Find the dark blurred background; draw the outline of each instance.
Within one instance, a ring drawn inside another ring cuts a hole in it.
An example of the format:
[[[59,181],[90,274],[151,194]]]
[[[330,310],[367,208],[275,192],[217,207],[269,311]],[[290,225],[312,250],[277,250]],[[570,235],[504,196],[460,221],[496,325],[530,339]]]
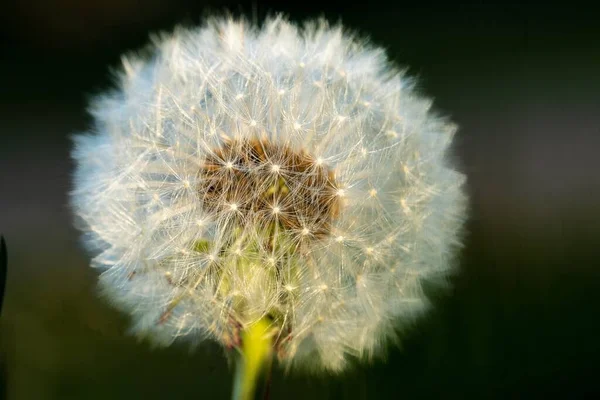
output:
[[[70,135],[90,126],[85,109],[88,97],[112,86],[109,68],[118,67],[121,53],[144,45],[152,32],[171,29],[177,23],[195,24],[213,12],[229,11],[260,20],[268,13],[284,11],[294,20],[320,16],[343,23],[388,49],[391,58],[419,77],[421,89],[461,126],[454,149],[468,176],[472,210],[465,246],[452,292],[435,298],[436,308],[406,335],[400,349],[392,349],[389,358],[340,377],[307,378],[275,372],[272,399],[546,398],[585,398],[600,394],[597,372],[600,359],[600,243],[600,30],[593,11],[568,2],[556,7],[484,2],[439,5],[365,2],[252,2],[164,0],[5,0],[0,7],[0,232],[8,239],[9,275],[4,312],[0,320],[0,350],[4,365],[4,396],[9,399],[228,399],[232,376],[217,346],[206,346],[191,354],[185,345],[156,351],[124,334],[128,320],[95,297],[95,275],[72,227],[66,196],[71,184]]]

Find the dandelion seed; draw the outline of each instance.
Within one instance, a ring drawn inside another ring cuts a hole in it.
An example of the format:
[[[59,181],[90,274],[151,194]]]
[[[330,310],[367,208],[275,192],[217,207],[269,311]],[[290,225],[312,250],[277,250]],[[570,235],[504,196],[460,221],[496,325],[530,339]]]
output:
[[[342,372],[352,357],[367,359],[385,353],[386,343],[428,305],[420,285],[424,280],[438,278],[451,271],[465,216],[464,176],[454,170],[446,155],[456,127],[430,110],[430,101],[415,91],[414,81],[388,63],[382,51],[320,20],[299,28],[278,16],[259,29],[246,22],[216,18],[200,29],[180,29],[156,42],[153,58],[126,57],[118,89],[95,99],[91,110],[96,123],[90,133],[76,136],[73,156],[77,164],[71,201],[88,246],[94,255],[91,265],[101,269],[100,284],[110,301],[133,317],[133,330],[166,345],[181,337],[197,341],[212,339],[227,349],[258,343],[255,353],[267,358],[272,352],[285,367]]]

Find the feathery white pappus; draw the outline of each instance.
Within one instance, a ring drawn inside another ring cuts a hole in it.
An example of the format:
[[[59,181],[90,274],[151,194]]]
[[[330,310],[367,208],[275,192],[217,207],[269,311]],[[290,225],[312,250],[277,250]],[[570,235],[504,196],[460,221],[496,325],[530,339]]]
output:
[[[466,197],[463,190],[464,175],[454,170],[447,154],[456,127],[430,110],[431,101],[415,92],[414,82],[389,63],[384,51],[320,20],[299,27],[278,16],[259,27],[242,20],[219,17],[196,29],[180,29],[154,40],[150,58],[125,57],[116,91],[97,97],[90,108],[96,122],[90,132],[75,136],[75,175],[71,201],[88,248],[95,254],[91,265],[101,269],[100,284],[105,294],[117,307],[133,315],[133,330],[167,345],[180,336],[194,340],[214,339],[227,348],[239,345],[240,330],[267,316],[276,331],[275,352],[285,366],[341,371],[351,357],[366,358],[385,353],[387,342],[426,308],[427,300],[422,290],[423,280],[442,280],[452,268],[466,213]]]

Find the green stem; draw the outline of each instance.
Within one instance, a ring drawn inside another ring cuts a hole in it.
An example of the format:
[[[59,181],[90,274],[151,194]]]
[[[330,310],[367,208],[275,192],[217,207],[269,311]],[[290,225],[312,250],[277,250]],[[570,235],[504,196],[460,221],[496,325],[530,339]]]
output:
[[[272,335],[270,332],[270,321],[267,319],[262,319],[242,332],[242,344],[239,353],[236,358],[236,370],[232,398],[232,400],[255,400],[260,387],[268,395],[268,388],[270,381],[270,374],[272,359]]]

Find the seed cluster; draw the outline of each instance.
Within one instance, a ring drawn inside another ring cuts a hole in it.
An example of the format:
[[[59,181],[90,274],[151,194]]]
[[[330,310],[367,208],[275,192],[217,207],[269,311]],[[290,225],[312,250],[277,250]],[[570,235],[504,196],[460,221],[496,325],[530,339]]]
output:
[[[448,153],[456,127],[433,110],[431,100],[417,92],[415,80],[389,63],[384,50],[321,19],[298,26],[277,15],[260,26],[241,20],[210,18],[203,27],[177,30],[154,41],[151,57],[127,55],[117,90],[96,97],[91,106],[95,124],[88,133],[76,136],[73,154],[76,164],[71,202],[92,256],[91,265],[103,271],[99,279],[102,292],[116,307],[132,315],[132,331],[165,346],[180,338],[197,342],[211,338],[226,347],[239,347],[242,332],[266,319],[279,336],[272,340],[280,362],[287,368],[339,372],[348,367],[350,358],[371,359],[384,353],[388,342],[430,306],[422,282],[444,283],[461,244],[467,201],[463,188],[465,176],[454,168]]]
[[[236,140],[229,139],[219,148],[214,149],[205,160],[200,171],[200,185],[199,189],[203,208],[210,212],[218,214],[234,211],[247,223],[260,228],[269,229],[275,224],[286,230],[321,239],[330,233],[332,222],[339,213],[340,205],[334,173],[311,155],[302,150],[297,151],[286,145],[273,143],[266,139]]]

